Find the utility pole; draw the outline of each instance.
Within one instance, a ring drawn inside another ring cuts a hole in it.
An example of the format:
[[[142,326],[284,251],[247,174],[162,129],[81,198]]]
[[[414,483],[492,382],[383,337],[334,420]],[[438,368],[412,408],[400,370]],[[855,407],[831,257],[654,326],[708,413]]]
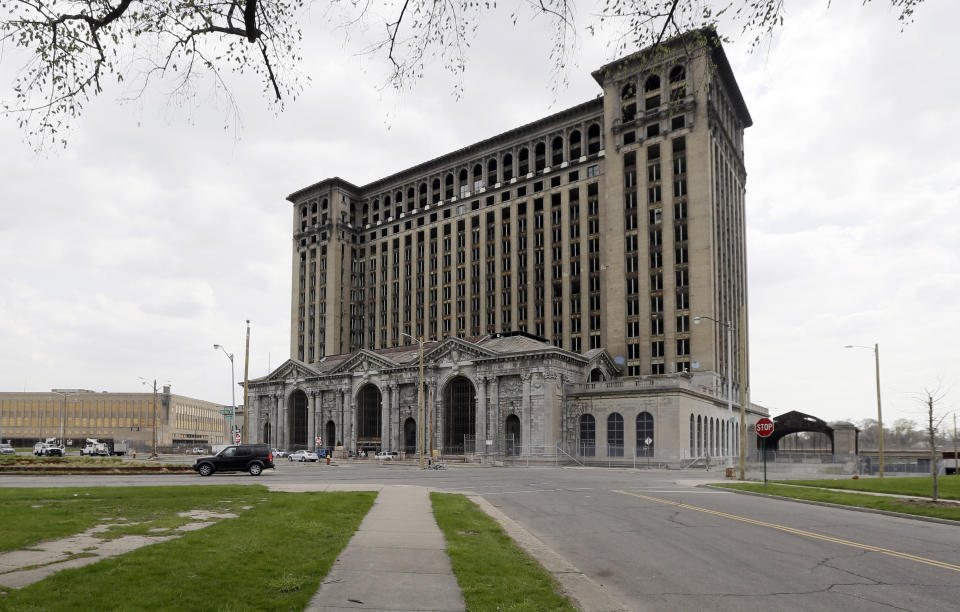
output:
[[[243,416],[241,428],[242,434],[242,443],[248,443],[249,441],[247,430],[248,398],[249,366],[250,329],[250,321],[246,319],[246,344],[245,353],[244,376]]]
[[[878,419],[878,441],[879,463],[879,477],[884,478],[884,434],[882,418],[880,382],[879,357],[879,350],[878,343],[875,343],[874,348],[875,358],[877,403]]]
[[[158,424],[157,417],[157,382],[155,378],[153,381],[153,447],[152,458],[157,458],[157,428]]]
[[[739,365],[740,422],[740,436],[739,479],[745,481],[746,445],[746,405],[748,400],[747,387],[749,383],[746,372],[747,368],[746,353],[746,312],[744,306],[740,306],[740,332],[738,333]]]

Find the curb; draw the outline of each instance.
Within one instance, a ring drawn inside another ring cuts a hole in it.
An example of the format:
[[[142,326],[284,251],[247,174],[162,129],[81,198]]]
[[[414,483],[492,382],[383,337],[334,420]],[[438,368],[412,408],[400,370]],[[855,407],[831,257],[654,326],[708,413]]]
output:
[[[860,512],[890,516],[909,519],[955,526],[960,526],[960,521],[899,512],[845,505],[811,500],[807,500],[759,492],[742,490],[708,484],[696,486],[703,488],[708,488],[748,495],[777,499],[792,502]],[[913,497],[911,499],[919,499]]]
[[[586,575],[550,548],[538,538],[507,516],[483,497],[475,494],[466,494],[469,499],[478,505],[483,511],[500,524],[509,537],[540,564],[561,586],[564,592],[579,609],[594,612],[626,612],[634,608],[625,605],[610,594],[603,586]]]

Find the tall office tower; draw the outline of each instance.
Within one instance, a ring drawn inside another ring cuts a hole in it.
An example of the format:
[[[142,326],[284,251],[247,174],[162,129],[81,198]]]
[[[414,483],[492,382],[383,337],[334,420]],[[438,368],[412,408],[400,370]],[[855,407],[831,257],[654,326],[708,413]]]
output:
[[[289,195],[293,208],[291,358],[310,364],[330,355],[411,344],[403,334],[437,340],[450,336],[477,337],[498,332],[525,331],[577,354],[605,347],[629,377],[712,372],[716,386],[732,372],[737,380],[740,342],[734,341],[732,364],[727,363],[728,323],[746,347],[746,331],[739,317],[747,302],[745,246],[743,130],[753,124],[720,42],[713,31],[701,29],[613,62],[592,73],[602,90],[602,96],[359,187],[339,178],[326,179]],[[695,316],[709,320],[707,325],[691,326]]]

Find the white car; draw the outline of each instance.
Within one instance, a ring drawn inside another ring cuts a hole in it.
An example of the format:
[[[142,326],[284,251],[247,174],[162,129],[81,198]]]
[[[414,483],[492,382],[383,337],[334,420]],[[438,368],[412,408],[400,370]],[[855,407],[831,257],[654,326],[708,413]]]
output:
[[[318,461],[318,455],[314,452],[305,450],[301,450],[290,454],[288,457],[290,461],[296,461],[300,462],[307,461],[314,462]]]
[[[7,443],[0,443],[0,455],[7,454],[16,454],[16,451],[13,446]]]
[[[379,460],[393,460],[398,458],[398,453],[394,451],[381,451],[375,455],[375,458]]]

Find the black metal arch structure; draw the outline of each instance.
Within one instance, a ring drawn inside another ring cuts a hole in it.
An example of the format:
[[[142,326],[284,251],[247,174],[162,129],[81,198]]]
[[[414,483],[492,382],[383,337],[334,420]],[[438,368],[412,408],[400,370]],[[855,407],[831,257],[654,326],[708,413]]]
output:
[[[771,450],[778,450],[779,441],[785,436],[800,432],[817,432],[825,434],[830,439],[831,453],[835,453],[834,429],[821,419],[798,411],[792,411],[773,418],[774,426],[774,431],[766,440],[766,449]],[[761,440],[758,436],[757,441],[758,449],[761,444]]]

